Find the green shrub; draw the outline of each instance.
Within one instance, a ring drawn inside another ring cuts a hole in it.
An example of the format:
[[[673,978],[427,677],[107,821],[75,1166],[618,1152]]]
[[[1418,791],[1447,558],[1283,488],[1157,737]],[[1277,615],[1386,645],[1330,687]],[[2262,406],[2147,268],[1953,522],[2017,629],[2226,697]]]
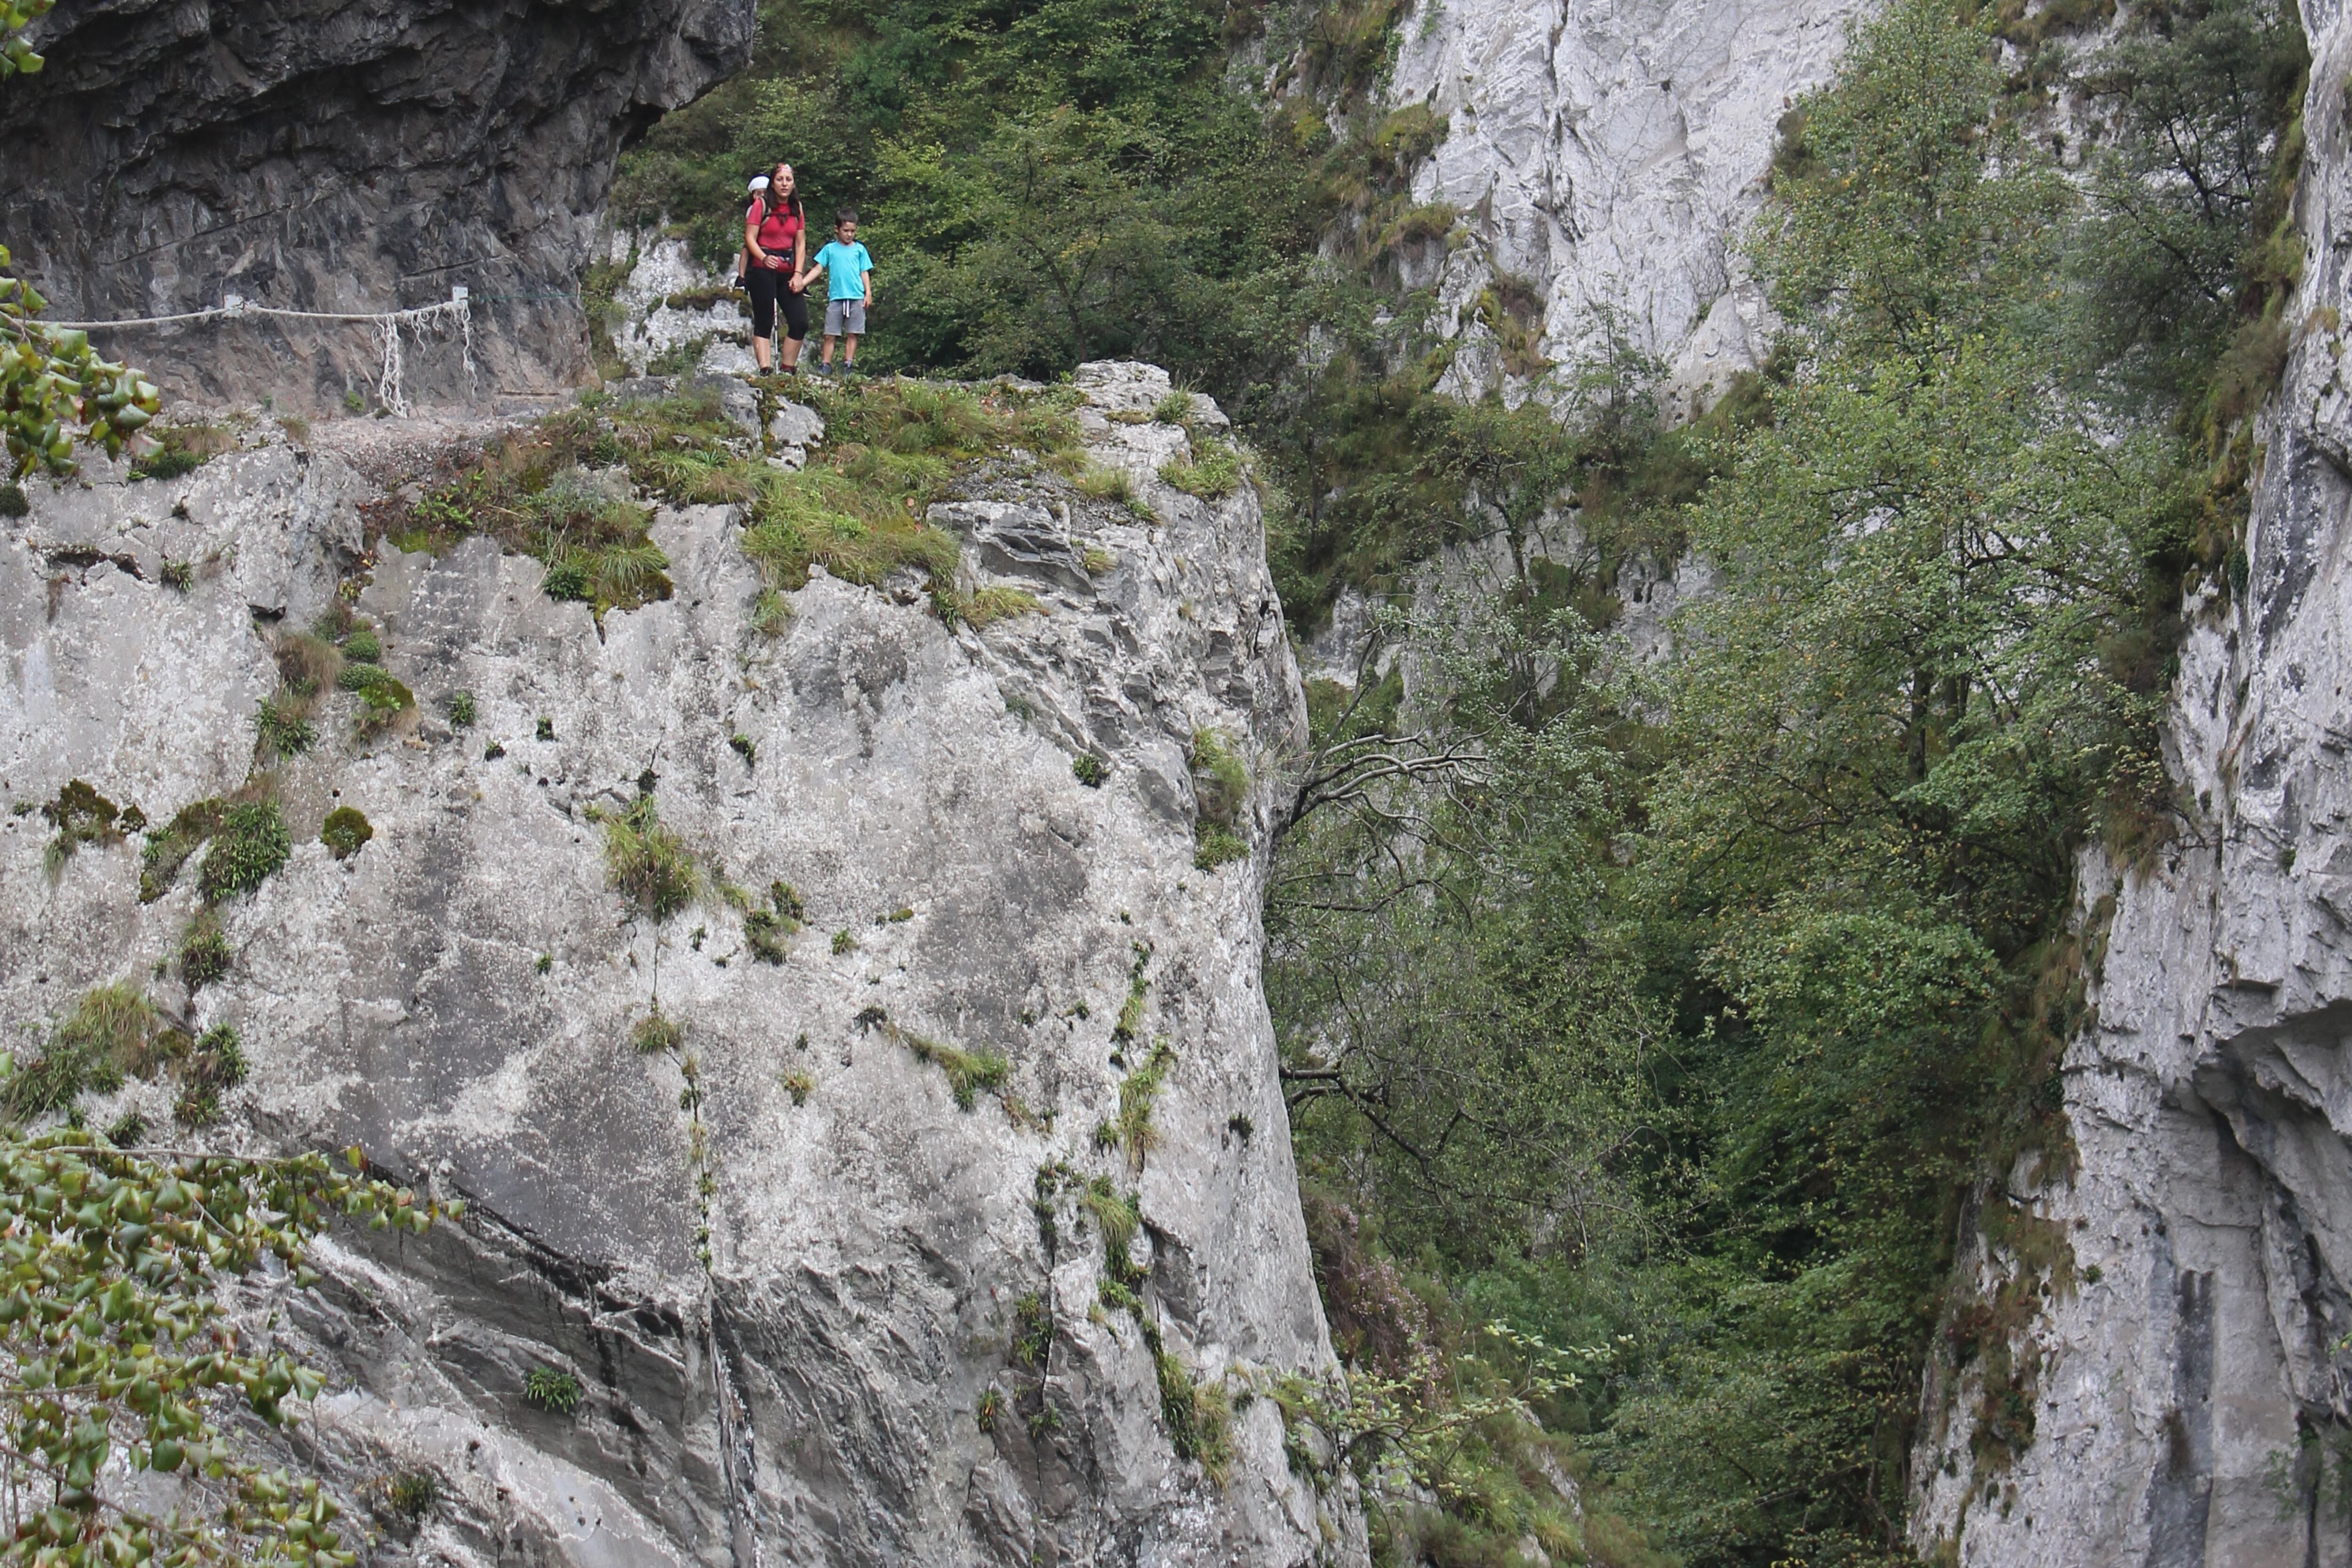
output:
[[[341,650],[345,658],[357,662],[377,662],[382,658],[382,646],[378,635],[373,626],[362,623],[348,633],[341,642]]]
[[[476,697],[471,691],[461,689],[449,694],[446,702],[446,710],[452,727],[462,729],[473,726],[478,717],[478,706]]]
[[[178,955],[178,973],[184,985],[192,992],[222,979],[232,968],[235,955],[216,910],[205,906],[193,917],[184,933]]]
[[[1250,782],[1246,767],[1216,729],[1202,728],[1193,732],[1190,760],[1200,815],[1209,821],[1230,827],[1247,795]]]
[[[1089,788],[1100,788],[1107,780],[1109,771],[1108,764],[1102,759],[1091,753],[1081,753],[1073,759],[1072,769],[1074,777],[1083,785]]]
[[[526,1401],[544,1410],[562,1415],[571,1415],[583,1400],[583,1390],[578,1379],[571,1373],[541,1365],[531,1369],[524,1379],[523,1396]]]
[[[1229,1471],[1233,1455],[1229,1402],[1222,1387],[1196,1384],[1173,1352],[1160,1348],[1154,1357],[1164,1419],[1169,1426],[1172,1445],[1181,1458],[1198,1463],[1210,1479],[1222,1486]]]
[[[1133,946],[1129,989],[1114,1026],[1113,1040],[1121,1045],[1131,1044],[1140,1037],[1150,984],[1147,972],[1151,951],[1148,944],[1137,942]]]
[[[240,1036],[234,1026],[224,1023],[206,1030],[195,1042],[184,1068],[190,1080],[217,1089],[234,1088],[245,1082],[249,1068],[242,1051]]]
[[[252,891],[287,862],[291,851],[291,840],[276,802],[267,800],[229,805],[224,812],[198,874],[198,891],[207,902],[215,903]]]
[[[748,734],[735,733],[730,738],[730,745],[744,761],[748,766],[756,765],[757,748],[755,742]]]
[[[831,940],[831,951],[835,956],[844,955],[857,950],[859,945],[854,934],[845,927],[835,932]]]
[[[1097,1126],[1094,1138],[1097,1147],[1124,1149],[1132,1170],[1141,1171],[1149,1150],[1157,1146],[1160,1138],[1153,1121],[1156,1100],[1175,1060],[1173,1050],[1164,1039],[1156,1041],[1143,1064],[1121,1080],[1118,1115]]]
[[[373,836],[373,830],[367,818],[356,808],[348,805],[336,808],[326,816],[320,833],[320,841],[327,846],[336,859],[345,859],[356,854]]]
[[[257,749],[265,761],[302,755],[316,743],[316,727],[308,715],[311,700],[285,688],[262,702],[257,713]]]
[[[1055,1331],[1051,1309],[1038,1292],[1028,1292],[1015,1302],[1012,1353],[1014,1361],[1034,1369],[1044,1369],[1050,1355]]]
[[[804,1105],[814,1087],[814,1080],[809,1073],[802,1069],[786,1071],[782,1079],[782,1084],[790,1095],[795,1107]]]
[[[756,598],[751,614],[751,628],[761,636],[772,638],[782,637],[789,630],[793,613],[791,602],[776,588],[763,586]]]
[[[1003,586],[989,586],[970,595],[953,595],[942,607],[942,618],[951,624],[960,621],[979,630],[1003,619],[1047,613],[1045,605],[1032,592]]]
[[[1179,426],[1186,426],[1195,416],[1195,406],[1192,395],[1182,389],[1171,388],[1152,409],[1152,419],[1159,423]]]
[[[192,591],[194,578],[194,564],[184,561],[165,561],[160,570],[161,580],[167,588],[184,595]]]
[[[784,963],[789,950],[789,939],[803,929],[803,906],[791,886],[779,880],[771,885],[769,908],[752,910],[746,914],[744,925],[747,943],[757,960],[776,964]]]
[[[12,481],[0,481],[0,518],[19,519],[29,515],[31,508],[28,497],[21,486]]]
[[[236,448],[235,434],[221,426],[195,425],[149,430],[162,441],[158,449],[133,460],[128,474],[132,481],[177,478],[193,471],[213,457]]]

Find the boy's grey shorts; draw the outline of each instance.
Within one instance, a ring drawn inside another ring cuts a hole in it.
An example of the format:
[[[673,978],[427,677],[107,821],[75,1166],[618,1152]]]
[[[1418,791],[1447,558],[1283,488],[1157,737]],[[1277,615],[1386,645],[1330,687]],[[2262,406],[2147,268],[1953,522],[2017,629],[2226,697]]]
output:
[[[830,300],[827,304],[824,331],[826,336],[836,336],[845,333],[862,335],[866,332],[866,307],[863,300]]]

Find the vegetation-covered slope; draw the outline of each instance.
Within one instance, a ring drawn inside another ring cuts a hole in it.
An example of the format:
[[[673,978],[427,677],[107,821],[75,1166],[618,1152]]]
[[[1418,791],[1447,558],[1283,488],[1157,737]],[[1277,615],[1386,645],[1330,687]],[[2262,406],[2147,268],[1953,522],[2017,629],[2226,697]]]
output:
[[[2240,590],[2252,416],[2284,357],[2300,246],[2288,223],[2307,54],[2293,9],[2263,0],[2142,5],[2100,46],[2112,7],[1903,0],[1861,33],[1837,81],[1790,115],[1751,255],[1786,327],[1779,353],[1695,428],[1661,434],[1638,357],[1557,371],[1547,414],[1433,396],[1447,357],[1391,262],[1454,217],[1410,208],[1402,181],[1439,128],[1371,109],[1390,11],[1074,4],[770,7],[758,72],[656,132],[622,182],[642,221],[692,206],[707,250],[724,253],[742,174],[790,156],[819,198],[863,205],[886,289],[877,363],[1047,375],[1096,353],[1152,354],[1228,399],[1288,493],[1281,583],[1296,625],[1348,581],[1377,587],[1461,531],[1473,490],[1517,533],[1564,498],[1580,504],[1589,555],[1538,569],[1517,602],[1386,631],[1422,651],[1423,689],[1318,692],[1324,753],[1269,909],[1274,997],[1334,1335],[1397,1416],[1383,1446],[1423,1487],[1376,1489],[1394,1560],[1501,1563],[1530,1536],[1554,1554],[1727,1564],[1904,1561],[1905,1470],[1924,1356],[1990,1358],[1973,1453],[1989,1475],[2032,1433],[2033,1368],[2007,1363],[2019,1291],[2067,1288],[2065,1245],[1990,1203],[2038,1276],[1984,1303],[1948,1300],[1947,1271],[1964,1199],[2020,1161],[2067,1162],[2054,1073],[2097,931],[2069,928],[2074,849],[2095,834],[2128,854],[2167,832],[2170,804],[2156,737],[2184,605]],[[1670,668],[1633,673],[1608,641],[1618,563],[1689,545],[1721,572],[1721,592],[1688,616]],[[1468,1327],[1495,1318],[1577,1352],[1575,1372]],[[1547,1477],[1559,1462],[1591,1476],[1580,1524]],[[2070,148],[2048,110],[2063,99],[2092,139]]]
[[[2284,220],[2299,158],[2304,46],[2294,17],[2265,4],[2141,11],[2111,47],[2063,65],[2056,42],[2008,49],[1935,0],[1912,0],[1864,30],[1835,83],[1792,115],[1752,253],[1787,328],[1774,363],[1698,429],[1661,438],[1633,421],[1573,428],[1551,460],[1589,501],[1594,556],[1456,629],[1399,624],[1434,673],[1402,721],[1391,687],[1339,723],[1471,731],[1484,754],[1445,790],[1373,788],[1384,813],[1318,811],[1292,837],[1269,921],[1301,1156],[1346,1223],[1324,1226],[1328,1278],[1360,1279],[1382,1254],[1409,1269],[1384,1312],[1335,1301],[1334,1324],[1359,1358],[1394,1361],[1419,1297],[1604,1352],[1580,1387],[1538,1407],[1607,1482],[1609,1503],[1690,1564],[1903,1562],[1909,1449],[1924,1357],[1983,1358],[1990,1394],[1969,1415],[1979,1479],[1993,1479],[2032,1432],[2036,1368],[2008,1344],[2034,1293],[2072,1288],[2065,1237],[2006,1204],[2000,1177],[2070,1162],[2055,1075],[2105,915],[2070,928],[2074,850],[2095,835],[2129,856],[2168,832],[2174,815],[2157,737],[2182,616],[2243,588],[2242,529],[2255,411],[2283,356],[2298,244]],[[1719,592],[1685,615],[1675,661],[1636,679],[1604,638],[1610,548],[1685,539],[1720,572]],[[1434,1562],[1496,1562],[1536,1517],[1502,1443],[1434,1489],[1448,1518],[1413,1526]],[[1947,1276],[1964,1202],[1985,1183],[1986,1222],[2021,1267],[1990,1300],[1955,1299]],[[2108,129],[2080,167],[2063,166],[2037,111],[2057,91]]]

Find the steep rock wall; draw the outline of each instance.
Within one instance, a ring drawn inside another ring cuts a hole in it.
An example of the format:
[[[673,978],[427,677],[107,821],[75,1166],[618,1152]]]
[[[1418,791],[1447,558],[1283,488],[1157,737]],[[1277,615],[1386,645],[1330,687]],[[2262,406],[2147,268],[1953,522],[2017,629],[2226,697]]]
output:
[[[439,402],[564,390],[590,374],[576,285],[625,140],[750,62],[751,0],[376,0],[353,7],[310,0],[66,0],[30,34],[47,67],[0,90],[0,235],[62,320],[110,321],[217,307],[231,291],[255,303],[323,312],[373,312],[446,301],[458,284],[472,291],[475,375],[467,375],[459,340],[446,328],[406,346],[406,395]],[[100,334],[100,347],[149,367],[174,392],[338,407],[351,390],[373,399],[384,357],[379,333],[368,325],[244,321]]]
[[[1303,739],[1304,702],[1266,570],[1255,492],[1204,503],[1155,478],[1189,438],[1143,416],[1170,389],[1148,366],[1082,370],[1090,457],[1128,469],[1153,521],[1011,465],[934,514],[963,538],[966,582],[1034,592],[1048,612],[949,630],[912,580],[873,590],[815,574],[772,639],[751,624],[759,584],[726,507],[660,513],[676,596],[603,619],[541,592],[541,566],[478,538],[440,555],[362,556],[358,507],[410,467],[379,421],[339,422],[303,451],[270,425],[183,480],[33,487],[34,515],[0,531],[0,795],[28,806],[78,776],[154,821],[246,780],[257,706],[277,679],[258,624],[307,621],[349,584],[425,716],[409,732],[358,739],[343,698],[316,750],[276,773],[297,845],[288,866],[225,912],[235,968],[194,995],[163,971],[194,908],[188,880],[142,904],[137,843],[85,847],[52,874],[38,815],[0,814],[0,1018],[36,1037],[89,985],[131,979],[192,1029],[233,1023],[253,1067],[212,1136],[251,1149],[362,1143],[392,1171],[476,1205],[467,1221],[394,1250],[347,1237],[325,1248],[328,1287],[292,1302],[275,1330],[334,1369],[306,1442],[355,1499],[396,1469],[436,1475],[443,1499],[418,1530],[393,1521],[379,1563],[1302,1564],[1363,1561],[1353,1501],[1292,1472],[1274,1380],[1335,1373],[1307,1252],[1259,970],[1259,911],[1276,763]],[[758,961],[741,916],[715,898],[657,930],[625,918],[589,808],[620,809],[650,785],[664,816],[719,873],[754,890],[790,882],[808,919],[781,965]],[[1253,763],[1244,859],[1198,870],[1187,744],[1210,727]],[[1164,1379],[1174,1370],[1231,1405],[1231,1458],[1222,1477],[1176,1453]],[[1139,1205],[1137,1307],[1106,1300],[1107,1243],[1076,1184],[1097,1177]],[[1139,1161],[1097,1137],[1158,1041],[1173,1052]],[[960,1109],[948,1071],[916,1042],[1003,1055],[1010,1079]],[[170,1091],[135,1079],[89,1112],[170,1124]],[[656,993],[697,1071],[630,1045]],[[574,1374],[586,1396],[569,1417],[524,1397],[533,1368]],[[375,837],[346,860],[318,841],[325,813],[361,808]],[[471,729],[441,718],[454,690],[478,701]],[[1108,761],[1099,788],[1073,777],[1079,752]],[[172,561],[194,563],[185,593],[162,580]]]
[[[1424,0],[1405,21],[1390,96],[1392,104],[1424,103],[1444,121],[1445,136],[1412,181],[1415,200],[1448,203],[1465,213],[1474,245],[1448,255],[1438,285],[1467,350],[1457,374],[1465,390],[1499,383],[1505,371],[1494,334],[1475,321],[1475,298],[1500,272],[1530,281],[1541,304],[1540,351],[1569,363],[1604,351],[1612,333],[1669,363],[1685,398],[1760,359],[1763,311],[1733,249],[1739,227],[1759,205],[1780,121],[1799,96],[1826,79],[1865,0],[1549,0],[1531,6],[1497,0]]]
[[[2246,541],[2248,582],[2230,605],[2200,614],[2182,653],[2168,745],[2194,816],[2150,862],[2111,874],[2095,858],[2084,867],[2086,916],[2094,928],[2113,909],[2092,991],[2097,1020],[2064,1058],[2064,1103],[2078,1167],[2059,1152],[1987,1196],[2007,1223],[1970,1228],[1963,1263],[1978,1288],[1956,1305],[2007,1300],[2013,1311],[1972,1327],[1955,1316],[1930,1372],[1927,1416],[1915,1462],[1917,1542],[1962,1563],[2012,1568],[2352,1563],[2352,1504],[2342,1463],[2352,1425],[2352,405],[2343,378],[2341,312],[2352,308],[2352,159],[2343,85],[2352,67],[2352,16],[2332,0],[2303,6],[2314,55],[2297,217],[2309,248],[2292,360],[2262,430],[2264,456]],[[2013,1336],[2005,1352],[1968,1354],[1987,1327]]]

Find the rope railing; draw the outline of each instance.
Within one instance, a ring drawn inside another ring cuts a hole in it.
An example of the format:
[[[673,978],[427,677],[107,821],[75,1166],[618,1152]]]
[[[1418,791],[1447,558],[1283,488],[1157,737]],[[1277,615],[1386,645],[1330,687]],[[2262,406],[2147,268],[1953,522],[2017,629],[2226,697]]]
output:
[[[449,300],[426,306],[376,312],[316,311],[263,305],[229,293],[222,305],[187,311],[101,321],[68,321],[40,318],[37,324],[57,331],[108,331],[252,318],[372,324],[380,333],[383,351],[378,387],[379,403],[387,410],[404,417],[412,409],[404,395],[401,331],[404,325],[415,337],[428,328],[455,325],[460,336],[462,360],[467,378],[469,397],[478,395],[477,369],[472,352],[471,301],[467,287],[456,286]]]

